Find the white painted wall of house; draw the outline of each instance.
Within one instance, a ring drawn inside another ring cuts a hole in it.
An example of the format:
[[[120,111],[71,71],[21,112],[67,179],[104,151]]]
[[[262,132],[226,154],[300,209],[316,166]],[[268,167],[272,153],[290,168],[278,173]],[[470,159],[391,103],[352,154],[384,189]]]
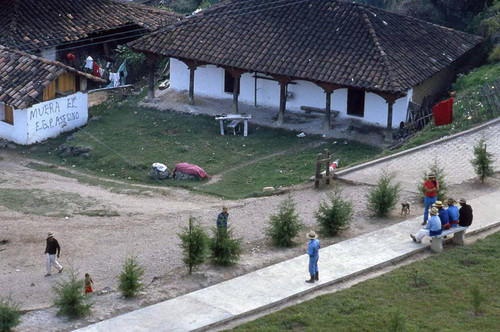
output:
[[[347,89],[334,90],[332,95],[331,108],[340,112],[341,117],[353,118],[385,127],[387,123],[387,104],[383,98],[373,93],[365,93],[365,110],[364,117],[353,116],[347,115]],[[224,69],[211,65],[196,68],[194,83],[194,97],[199,96],[227,99],[232,99],[232,94],[224,92]],[[288,90],[292,95],[287,102],[287,110],[300,110],[301,106],[325,108],[326,98],[323,89],[309,81],[293,81],[297,84],[288,84]],[[278,82],[264,79],[257,79],[257,105],[279,107],[280,88]],[[170,87],[177,91],[187,91],[189,87],[189,69],[184,63],[171,57],[170,64]],[[255,80],[252,74],[246,73],[241,76],[239,101],[250,105],[254,105],[255,91]],[[401,121],[405,121],[408,103],[411,99],[411,89],[408,96],[398,99],[393,107],[393,127],[398,128]],[[265,76],[263,73],[257,76]]]
[[[12,125],[0,121],[0,137],[14,142],[18,144],[27,145],[42,141],[48,138],[55,137],[62,133],[87,124],[88,116],[88,97],[86,93],[77,92],[77,93],[67,96],[36,104],[27,109],[21,110],[14,110],[14,124]]]

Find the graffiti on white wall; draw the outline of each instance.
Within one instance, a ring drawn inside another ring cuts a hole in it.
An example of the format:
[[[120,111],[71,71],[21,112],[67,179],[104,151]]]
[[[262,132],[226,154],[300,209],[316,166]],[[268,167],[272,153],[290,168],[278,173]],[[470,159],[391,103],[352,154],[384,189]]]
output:
[[[28,141],[31,143],[43,140],[43,139],[56,136],[62,132],[67,131],[86,124],[88,119],[87,98],[87,94],[80,93],[76,93],[71,95],[37,104],[26,110],[28,126]]]

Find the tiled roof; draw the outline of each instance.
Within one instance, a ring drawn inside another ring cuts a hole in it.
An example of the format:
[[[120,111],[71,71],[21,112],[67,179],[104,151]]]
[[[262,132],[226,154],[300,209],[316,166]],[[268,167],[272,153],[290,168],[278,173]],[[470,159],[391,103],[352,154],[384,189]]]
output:
[[[292,78],[361,88],[366,90],[393,93],[406,91],[446,67],[482,41],[480,37],[464,33],[409,17],[388,12],[369,6],[339,1],[315,0],[229,0],[215,5],[168,28],[159,30],[129,44],[136,50],[177,58],[273,75],[280,75]]]
[[[118,2],[111,0],[0,0],[0,44],[9,47],[31,52],[35,50],[85,38],[95,35],[101,32],[112,31],[121,27],[141,26],[149,31],[154,31],[159,27],[177,21],[181,16],[170,11],[158,9],[140,4]],[[136,31],[136,35],[140,32]]]
[[[41,101],[41,96],[45,88],[52,82],[65,72],[71,72],[97,82],[105,83],[105,80],[77,70],[62,63],[35,56],[19,51],[10,49],[0,45],[0,102],[10,105],[17,109],[23,109]]]

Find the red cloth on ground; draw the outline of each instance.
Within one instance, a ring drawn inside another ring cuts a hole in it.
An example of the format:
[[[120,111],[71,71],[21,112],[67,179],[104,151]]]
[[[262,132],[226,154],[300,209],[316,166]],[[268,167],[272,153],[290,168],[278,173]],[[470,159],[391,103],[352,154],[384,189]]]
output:
[[[453,98],[450,98],[450,99],[440,102],[436,105],[433,108],[433,114],[434,118],[435,126],[439,126],[448,124],[452,123],[453,107]]]
[[[178,171],[183,173],[195,175],[199,176],[201,178],[207,178],[209,177],[205,171],[201,168],[199,166],[187,163],[180,163],[175,166],[174,171]]]
[[[100,68],[100,67],[96,61],[94,61],[93,64],[93,75],[97,77],[101,78],[100,71],[99,72]]]

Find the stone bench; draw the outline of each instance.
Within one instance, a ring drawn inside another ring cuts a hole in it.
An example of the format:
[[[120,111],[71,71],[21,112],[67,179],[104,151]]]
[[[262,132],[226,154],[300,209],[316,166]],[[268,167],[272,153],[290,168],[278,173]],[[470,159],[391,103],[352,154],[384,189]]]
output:
[[[431,237],[431,250],[437,253],[443,252],[443,240],[445,236],[449,235],[454,234],[452,240],[453,243],[461,245],[465,245],[465,232],[468,227],[456,226],[458,227],[453,227],[448,230],[443,231],[440,235],[434,236]]]
[[[228,130],[229,128],[229,133],[233,132],[233,135],[236,135],[236,131],[238,124],[239,126],[240,121],[238,120],[232,120],[227,126]]]

